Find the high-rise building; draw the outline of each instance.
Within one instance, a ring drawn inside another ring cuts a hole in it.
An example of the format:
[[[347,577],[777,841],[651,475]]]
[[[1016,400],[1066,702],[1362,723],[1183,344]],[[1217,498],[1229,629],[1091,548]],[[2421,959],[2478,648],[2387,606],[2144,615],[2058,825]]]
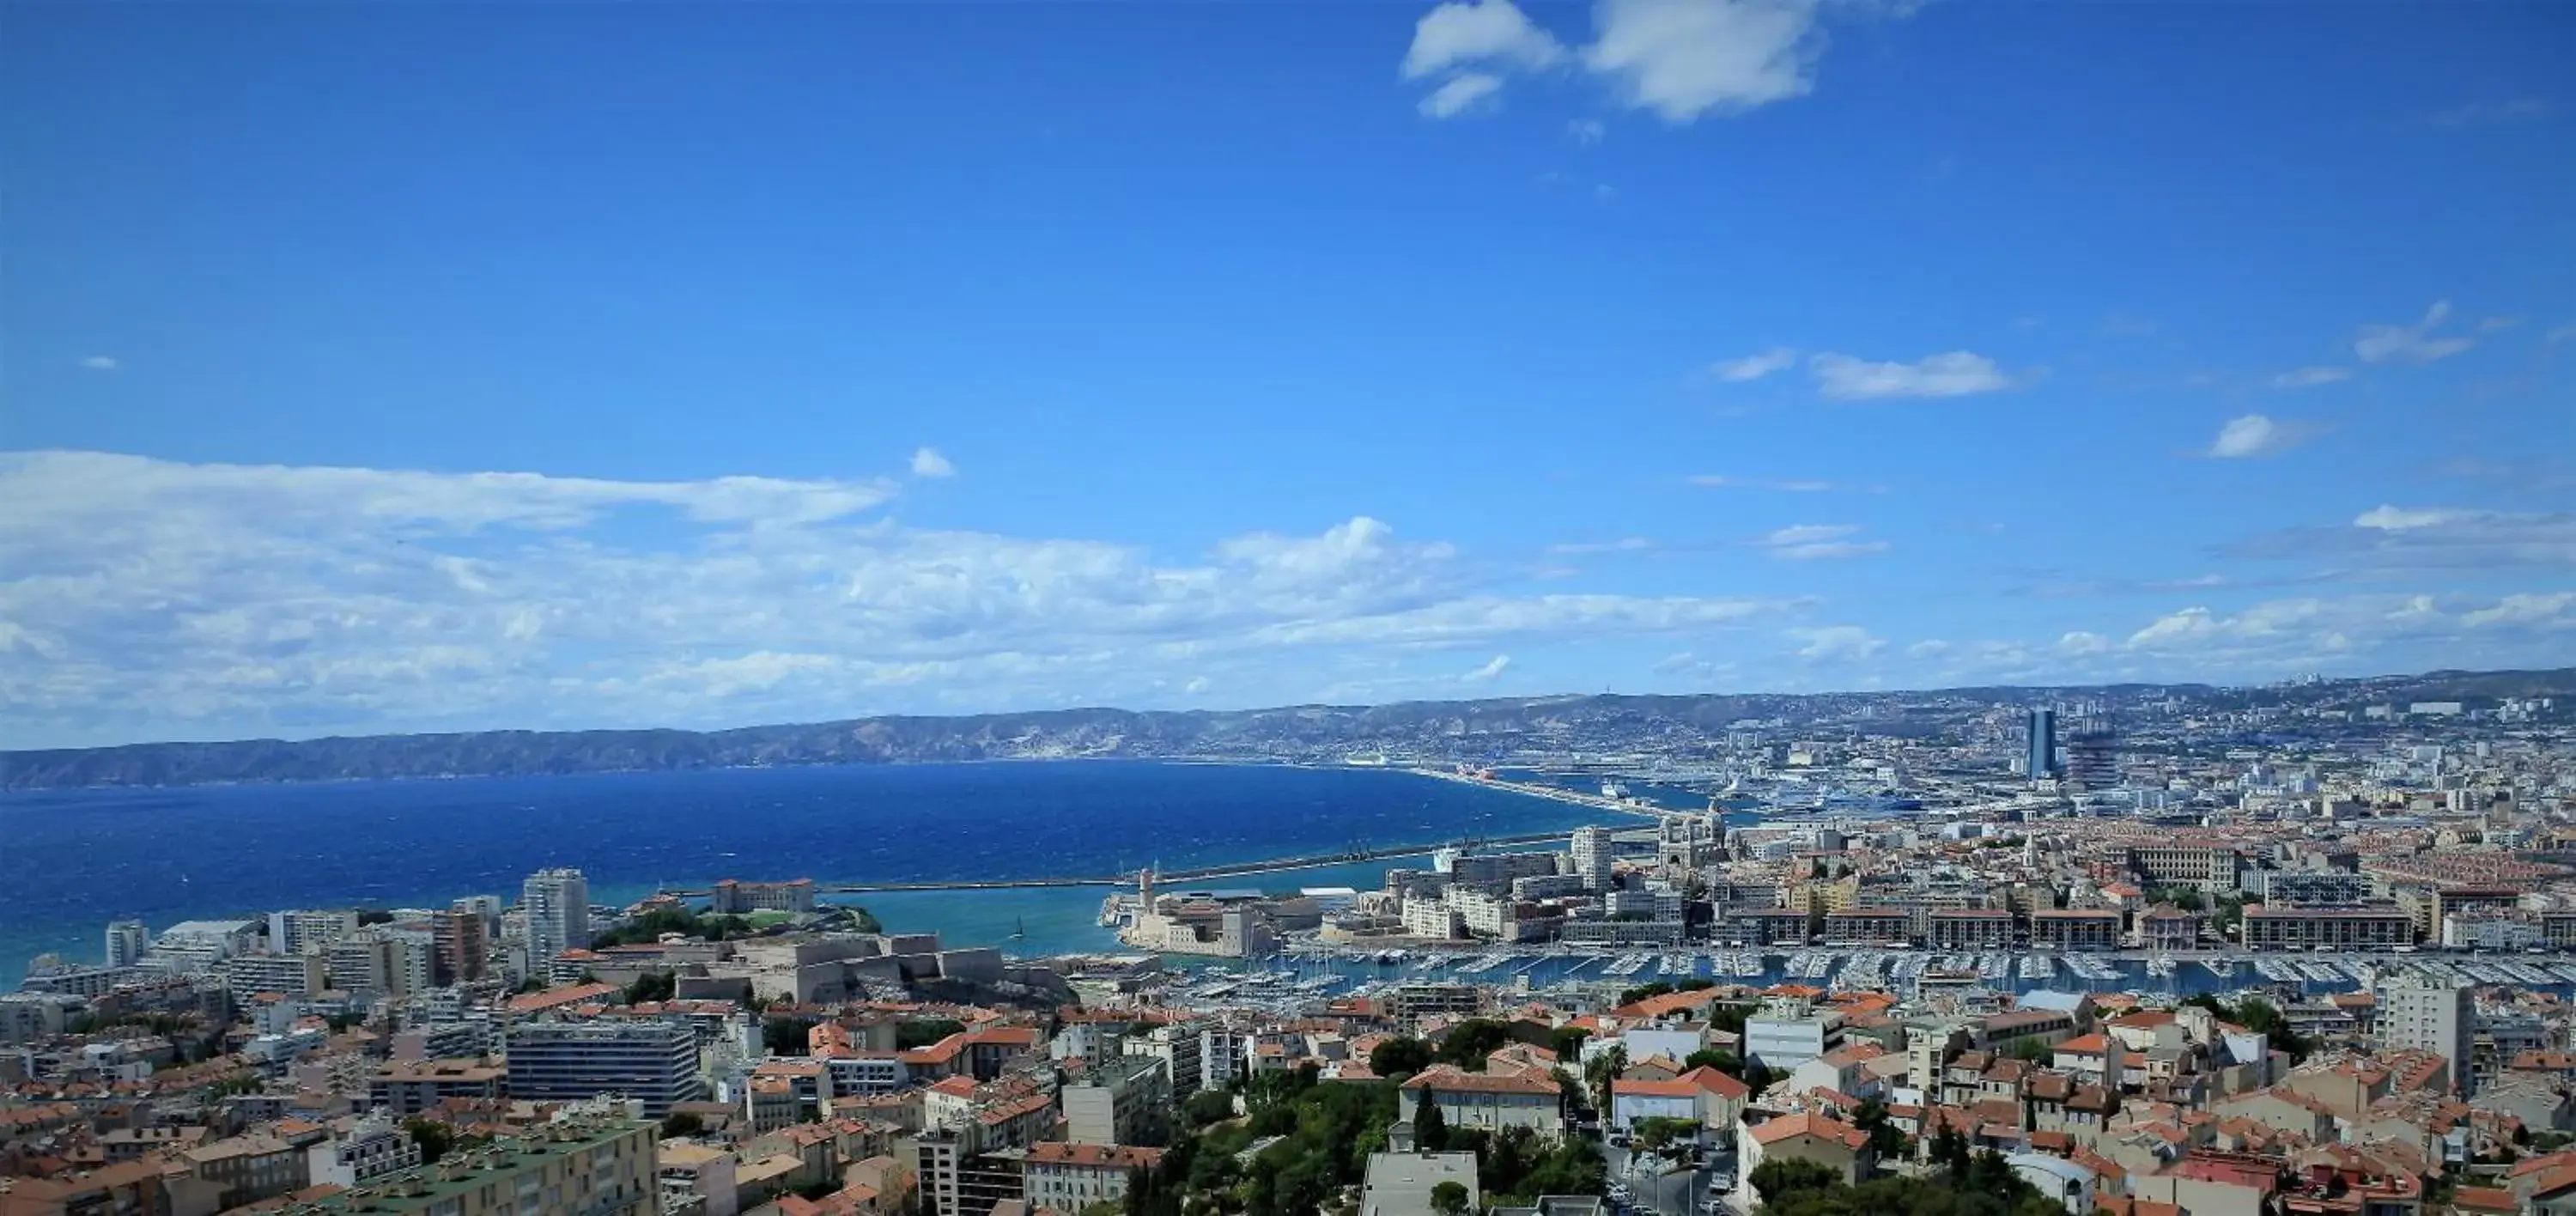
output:
[[[1577,829],[1572,835],[1570,848],[1575,873],[1582,877],[1587,889],[1602,890],[1611,885],[1614,851],[1611,829],[1598,826],[1587,826]]]
[[[701,1093],[696,1032],[682,1021],[600,1021],[582,1022],[531,1022],[512,1027],[505,1037],[509,1095],[530,1100],[570,1100],[612,1094],[642,1101],[646,1115],[657,1119],[667,1116],[673,1103],[696,1100]]]
[[[141,920],[118,920],[109,923],[105,931],[106,967],[126,967],[138,964],[148,946],[148,930]]]
[[[2099,704],[2082,704],[2075,707],[2064,732],[2065,761],[2063,776],[2081,790],[2096,792],[2117,788],[2121,784],[2116,732],[2105,707]]]
[[[539,871],[523,883],[522,904],[527,920],[528,965],[531,973],[542,974],[555,957],[567,949],[589,946],[587,883],[583,873],[576,869],[558,868]]]
[[[446,911],[433,914],[435,957],[433,983],[438,986],[477,982],[487,977],[489,950],[486,916],[469,900],[459,900]]]
[[[2055,712],[2052,708],[2034,708],[2027,711],[2025,724],[2026,772],[2033,780],[2045,780],[2057,774]]]
[[[2378,1016],[2379,1033],[2390,1046],[2422,1050],[2441,1056],[2449,1063],[2453,1089],[2465,1094],[2471,1087],[2472,1048],[2477,1027],[2472,989],[2465,986],[2451,987],[2419,983],[2390,986]]]

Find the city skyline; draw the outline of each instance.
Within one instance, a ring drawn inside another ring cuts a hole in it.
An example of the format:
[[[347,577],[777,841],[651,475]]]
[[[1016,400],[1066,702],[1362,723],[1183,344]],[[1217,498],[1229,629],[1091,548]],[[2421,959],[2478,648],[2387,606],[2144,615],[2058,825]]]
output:
[[[500,728],[691,727],[1103,705],[1175,709],[1532,695],[2203,681],[2562,665],[2576,622],[2576,435],[2564,128],[2575,94],[2547,51],[2576,29],[2563,6],[2377,6],[2212,12],[1621,1],[1523,9],[1491,1],[1300,11],[1026,6],[998,25],[926,7],[657,10],[22,8],[0,58],[11,167],[11,409],[0,450],[0,727],[17,747]]]

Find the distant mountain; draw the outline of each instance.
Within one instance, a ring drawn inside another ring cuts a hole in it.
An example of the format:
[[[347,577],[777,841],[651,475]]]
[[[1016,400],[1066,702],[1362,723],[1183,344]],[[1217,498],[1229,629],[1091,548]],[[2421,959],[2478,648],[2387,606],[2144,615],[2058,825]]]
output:
[[[1794,727],[1871,708],[1869,731],[1916,736],[1977,707],[2083,696],[2119,704],[2170,699],[2235,704],[2464,700],[2576,694],[2576,669],[2533,672],[2446,672],[2253,689],[2143,685],[2072,688],[1997,687],[1917,692],[1821,694],[1598,695],[1402,703],[1373,707],[1303,706],[1241,711],[1144,712],[1099,708],[953,717],[884,717],[703,732],[663,729],[560,732],[504,731],[200,743],[151,743],[89,749],[0,752],[0,790],[645,771],[847,763],[903,763],[1088,757],[1313,760],[1380,748],[1430,758],[1483,758],[1528,745],[1654,751],[1661,745],[1688,745],[1744,723]]]

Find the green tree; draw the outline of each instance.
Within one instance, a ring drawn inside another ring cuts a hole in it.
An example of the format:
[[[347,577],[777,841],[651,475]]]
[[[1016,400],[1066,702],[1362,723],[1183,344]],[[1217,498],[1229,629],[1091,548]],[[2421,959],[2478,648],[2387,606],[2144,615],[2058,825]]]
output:
[[[1549,1047],[1561,1063],[1570,1064],[1578,1058],[1583,1045],[1592,1032],[1588,1028],[1574,1027],[1555,1028],[1551,1036]]]
[[[1842,1182],[1841,1176],[1831,1168],[1820,1163],[1801,1159],[1786,1158],[1767,1161],[1754,1169],[1748,1179],[1766,1206],[1779,1203],[1793,1193],[1831,1188]]]
[[[415,1117],[404,1122],[405,1130],[421,1150],[423,1164],[435,1163],[449,1151],[456,1141],[455,1133],[446,1125],[433,1120]]]
[[[1467,1211],[1469,1196],[1465,1185],[1453,1180],[1445,1180],[1434,1185],[1429,1194],[1429,1204],[1433,1211],[1443,1216],[1462,1216]]]
[[[1903,1131],[1890,1122],[1886,1105],[1875,1097],[1863,1101],[1855,1112],[1854,1125],[1867,1134],[1869,1147],[1873,1155],[1882,1160],[1892,1160],[1904,1157],[1906,1150],[1906,1138]]]
[[[2037,1036],[2028,1036],[2014,1040],[2010,1054],[2016,1059],[2037,1063],[2047,1063],[2052,1059],[2053,1053],[2052,1046]]]
[[[676,972],[644,972],[626,986],[623,994],[625,1002],[630,1005],[671,1000],[676,996]]]
[[[1948,1172],[1953,1179],[1964,1180],[1971,1165],[1971,1149],[1966,1138],[1955,1126],[1945,1123],[1935,1133],[1930,1146],[1930,1159],[1932,1164]]]
[[[1453,1025],[1441,1039],[1436,1054],[1436,1059],[1470,1071],[1483,1071],[1486,1056],[1510,1041],[1509,1028],[1505,1023],[1489,1019],[1468,1019]]]
[[[1397,1036],[1380,1043],[1371,1050],[1368,1062],[1371,1071],[1382,1077],[1396,1077],[1420,1072],[1433,1062],[1434,1054],[1430,1045],[1410,1036]]]
[[[696,1137],[704,1132],[704,1121],[695,1113],[683,1111],[673,1113],[662,1122],[660,1137],[666,1139]]]
[[[815,1019],[779,1016],[766,1018],[763,1025],[764,1046],[772,1055],[789,1056],[804,1056],[809,1050],[808,1033],[816,1023]]]
[[[1235,1114],[1232,1095],[1222,1090],[1201,1090],[1190,1095],[1183,1107],[1184,1118],[1191,1127],[1202,1127],[1232,1118]]]
[[[898,1023],[896,1029],[896,1046],[898,1050],[906,1050],[933,1045],[965,1029],[963,1023],[953,1019],[934,1018],[909,1020]]]
[[[1683,1062],[1686,1071],[1704,1067],[1712,1068],[1727,1075],[1740,1077],[1743,1069],[1742,1061],[1735,1054],[1716,1048],[1703,1048],[1691,1053]]]
[[[1414,1144],[1418,1152],[1439,1152],[1449,1147],[1449,1137],[1444,1118],[1428,1086],[1419,1091],[1412,1118]]]

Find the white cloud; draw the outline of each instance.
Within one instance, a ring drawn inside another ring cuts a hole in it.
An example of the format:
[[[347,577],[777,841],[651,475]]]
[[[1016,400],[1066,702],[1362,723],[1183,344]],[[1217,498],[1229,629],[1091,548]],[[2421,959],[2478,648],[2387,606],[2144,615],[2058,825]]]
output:
[[[1498,92],[1503,80],[1491,74],[1470,72],[1455,76],[1424,97],[1418,106],[1422,114],[1434,118],[1448,118],[1464,113]]]
[[[2502,625],[2533,625],[2551,628],[2576,628],[2576,593],[2557,592],[2544,594],[2519,593],[2505,596],[2492,606],[2463,614],[2462,621],[2472,627],[2486,627]]]
[[[79,360],[79,366],[87,370],[106,372],[114,372],[120,370],[121,364],[117,358],[105,355],[90,355]]]
[[[2348,380],[2352,374],[2350,369],[2333,366],[2308,366],[2281,373],[2271,379],[2271,386],[2278,389],[2300,389]]]
[[[1910,657],[1921,658],[1937,657],[1948,653],[1952,648],[1952,644],[1942,639],[1924,639],[1908,646],[1906,652]]]
[[[1401,71],[1404,79],[1413,80],[1444,76],[1448,78],[1420,101],[1419,110],[1428,117],[1445,119],[1465,112],[1499,93],[1505,72],[1548,69],[1567,59],[1568,53],[1553,37],[1533,24],[1510,0],[1455,0],[1438,5],[1419,19]]]
[[[1553,544],[1546,547],[1548,553],[1569,555],[1652,551],[1657,548],[1656,542],[1650,538],[1633,536],[1606,542],[1577,542]]]
[[[1761,543],[1774,546],[1804,544],[1837,539],[1862,531],[1860,525],[1840,524],[1801,524],[1783,527],[1765,535]]]
[[[1720,380],[1730,382],[1745,382],[1757,380],[1795,365],[1797,354],[1796,350],[1786,347],[1777,347],[1749,356],[1719,362],[1711,366],[1711,372]]]
[[[2017,382],[1991,359],[1964,350],[1932,355],[1912,363],[1868,361],[1833,352],[1814,355],[1808,363],[1823,396],[1829,399],[1849,401],[1901,398],[1946,398],[1998,391],[2014,387]]]
[[[1780,560],[1818,560],[1851,557],[1883,552],[1890,548],[1886,541],[1851,539],[1862,530],[1859,525],[1841,524],[1799,524],[1776,529],[1752,542]]]
[[[1606,125],[1598,119],[1579,119],[1568,122],[1568,131],[1577,143],[1588,146],[1600,143],[1606,136]]]
[[[2475,344],[2473,339],[2460,337],[2436,338],[2430,335],[2450,316],[2451,306],[2447,300],[2434,302],[2420,321],[2412,325],[2370,324],[2361,327],[2353,345],[2355,355],[2365,363],[2395,362],[2424,364],[2469,350]]]
[[[1883,639],[1875,637],[1862,627],[1853,625],[1837,625],[1823,627],[1789,630],[1789,636],[1804,643],[1796,652],[1798,657],[1812,661],[1829,662],[1844,662],[1865,660],[1878,654],[1886,645]]]
[[[1686,123],[1711,114],[1734,114],[1803,95],[1814,89],[1816,63],[1823,49],[1823,0],[1594,0],[1594,41],[1572,51],[1507,0],[1452,0],[1435,6],[1418,21],[1400,71],[1405,80],[1447,78],[1442,92],[1473,75],[1483,79],[1462,87],[1471,94],[1443,101],[1438,90],[1421,103],[1424,114],[1445,118],[1496,92],[1511,75],[1549,71],[1571,61],[1610,87],[1621,104],[1657,114],[1667,122]],[[1603,131],[1598,121],[1582,120],[1569,126],[1580,142],[1595,142]],[[1841,11],[1903,15],[1910,5],[1845,5]]]
[[[2310,429],[2301,424],[2276,420],[2266,415],[2252,414],[2232,419],[2223,424],[2205,455],[2215,458],[2232,459],[2275,455],[2295,447],[2307,438]]]
[[[934,479],[952,477],[956,471],[952,462],[934,448],[924,446],[916,450],[910,461],[910,468],[915,476]]]
[[[1693,475],[1687,479],[1688,484],[1704,488],[1731,488],[1803,493],[1829,492],[1840,488],[1837,483],[1816,479],[1785,479],[1741,478],[1715,474]]]
[[[1510,665],[1512,661],[1508,654],[1497,654],[1487,662],[1464,674],[1461,678],[1464,682],[1489,682],[1500,676]]]
[[[1194,676],[1187,681],[1183,688],[1184,693],[1195,696],[1206,694],[1212,687],[1212,682],[1204,676]]]
[[[1217,540],[1202,559],[1165,561],[1127,544],[918,529],[860,515],[895,494],[894,482],[725,478],[664,482],[342,468],[188,465],[94,452],[0,452],[0,642],[11,676],[0,684],[0,734],[29,745],[129,739],[503,726],[720,725],[893,711],[932,712],[1151,701],[1204,679],[1240,698],[1294,700],[1329,680],[1314,673],[1365,657],[1403,665],[1432,650],[1562,645],[1723,630],[1801,612],[1803,601],[1742,597],[1507,594],[1488,584],[1508,573],[1362,516],[1304,536],[1260,533]]]
[[[1812,0],[1597,0],[1594,14],[1598,40],[1581,54],[1586,68],[1612,79],[1626,104],[1654,112],[1668,122],[1687,123],[1709,113],[1734,113],[1807,94],[1814,86],[1814,66],[1822,50],[1817,24],[1819,5]]]
[[[2553,346],[2576,340],[2576,321],[2552,328],[2543,337],[2544,344]]]
[[[2384,504],[2356,516],[2352,526],[2387,531],[2397,531],[2432,527],[2466,518],[2472,513],[2444,508],[2402,508]]]
[[[2061,635],[2056,644],[2057,651],[2070,655],[2087,655],[2098,654],[2110,649],[2112,644],[2109,639],[2088,631],[2071,631]]]
[[[1552,67],[1566,58],[1565,49],[1550,35],[1536,26],[1511,0],[1456,0],[1438,5],[1418,20],[1402,69],[1405,79],[1420,79],[1464,66],[1491,64],[1532,69]]]

